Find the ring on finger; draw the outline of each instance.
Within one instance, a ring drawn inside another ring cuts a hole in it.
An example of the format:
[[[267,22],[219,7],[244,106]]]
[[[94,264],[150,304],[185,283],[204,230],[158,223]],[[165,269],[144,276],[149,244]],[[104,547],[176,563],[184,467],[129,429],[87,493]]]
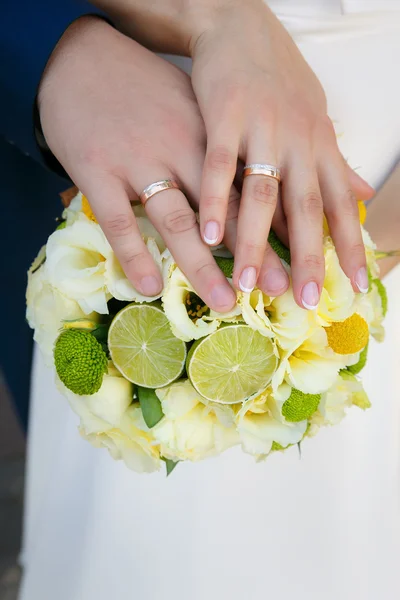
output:
[[[166,180],[157,181],[151,184],[144,188],[144,189],[139,196],[140,200],[144,206],[150,198],[159,193],[171,189],[180,189],[178,184],[175,180],[171,179],[164,179]]]
[[[248,176],[255,175],[261,175],[271,177],[275,179],[279,182],[281,181],[281,176],[280,169],[273,165],[257,163],[252,163],[254,164],[249,164],[244,166],[243,173],[244,178]]]

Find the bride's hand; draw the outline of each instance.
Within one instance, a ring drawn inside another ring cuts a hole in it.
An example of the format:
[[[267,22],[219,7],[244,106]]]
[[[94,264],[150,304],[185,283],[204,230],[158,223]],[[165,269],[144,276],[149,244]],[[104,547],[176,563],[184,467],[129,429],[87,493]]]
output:
[[[198,5],[197,26],[191,38],[191,55],[193,59],[192,83],[207,130],[207,151],[202,181],[200,205],[200,224],[203,240],[217,245],[224,236],[229,192],[236,171],[238,157],[244,163],[265,163],[279,166],[282,173],[281,201],[278,202],[278,185],[275,179],[253,175],[244,180],[239,216],[233,282],[239,289],[251,288],[257,283],[266,293],[270,292],[275,278],[281,275],[275,268],[274,255],[268,246],[266,233],[272,225],[282,240],[290,242],[294,294],[298,305],[309,308],[317,305],[324,279],[324,260],[322,244],[322,219],[325,212],[343,270],[351,280],[355,291],[366,291],[368,287],[365,255],[360,228],[356,198],[366,199],[374,195],[371,187],[347,166],[339,151],[333,126],[327,115],[326,97],[320,83],[286,31],[262,0],[210,0]],[[200,8],[205,4],[216,6],[212,14]]]
[[[130,204],[148,184],[168,178],[176,178],[193,204],[198,206],[202,168],[205,152],[205,136],[204,127],[188,77],[181,71],[126,37],[98,18],[86,17],[70,26],[52,55],[40,86],[38,101],[43,131],[48,145],[76,184],[88,198],[94,212],[128,277],[139,291],[148,296],[156,295],[162,288],[161,276],[142,239]],[[151,198],[146,205],[146,211],[179,265],[190,280],[198,293],[212,309],[222,312],[231,309],[237,297],[212,257],[211,251],[201,239],[195,213],[180,190],[168,190]],[[233,213],[238,210],[239,194],[233,189],[227,191],[231,196]],[[227,231],[226,244],[234,248],[234,231]]]

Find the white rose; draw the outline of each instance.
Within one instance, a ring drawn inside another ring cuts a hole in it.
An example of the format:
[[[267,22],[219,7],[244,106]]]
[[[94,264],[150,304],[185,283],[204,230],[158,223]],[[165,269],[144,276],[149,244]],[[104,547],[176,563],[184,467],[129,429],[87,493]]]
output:
[[[325,270],[325,278],[320,300],[317,311],[321,324],[327,325],[333,321],[342,321],[349,317],[353,311],[353,303],[356,296],[350,281],[341,268],[335,248],[331,239],[328,235],[324,240]]]
[[[280,364],[272,379],[272,386],[275,392],[283,382],[305,393],[316,394],[324,392],[332,386],[336,379],[339,370],[351,364],[356,364],[359,355],[338,355],[329,347],[326,332],[323,327],[319,327],[305,340],[297,347],[292,348],[282,353]]]
[[[71,320],[83,318],[85,315],[77,302],[68,298],[51,286],[47,279],[46,264],[44,261],[46,254],[46,247],[43,247],[34,262],[28,273],[28,283],[26,293],[26,300],[27,304],[26,317],[31,328],[34,328],[34,339],[38,344],[47,365],[52,366],[54,362],[53,355],[54,343],[59,334],[63,320]]]
[[[105,279],[107,287],[112,296],[117,299],[122,301],[147,302],[153,302],[161,297],[162,291],[156,296],[150,297],[141,295],[127,278],[115,254],[112,254],[106,262],[106,266]],[[160,271],[163,277],[165,287],[167,282],[169,270],[172,263],[172,258],[170,254],[165,251],[162,255],[154,238],[148,238],[146,244],[149,251]]]
[[[354,404],[359,406],[364,409],[370,406],[368,398],[365,393],[361,382],[354,376],[350,374],[347,377],[345,373],[343,377],[339,374],[334,383],[329,390],[322,395],[318,410],[312,417],[310,421],[313,427],[320,427],[330,425],[337,425],[346,415],[346,410]]]
[[[161,402],[165,417],[151,430],[160,447],[161,456],[173,460],[185,460],[196,461],[219,454],[228,448],[238,443],[239,439],[232,420],[230,426],[226,411],[221,415],[211,407],[203,404],[202,397],[198,394],[189,381],[185,380],[155,391]]]
[[[216,331],[222,321],[230,321],[235,320],[240,315],[241,311],[240,307],[236,305],[229,313],[221,314],[209,310],[195,292],[194,289],[180,269],[174,264],[169,270],[169,275],[166,287],[163,293],[162,300],[164,311],[170,323],[173,334],[180,339],[187,342],[198,339]]]
[[[159,469],[160,464],[158,448],[155,444],[152,434],[143,430],[142,412],[138,404],[132,404],[133,394],[133,385],[119,374],[111,362],[108,369],[108,374],[104,375],[102,386],[97,393],[87,396],[79,396],[74,394],[69,390],[57,379],[57,385],[62,393],[66,396],[71,407],[80,419],[80,431],[82,436],[96,447],[106,447],[114,459],[124,461],[128,467],[138,472],[150,472]]]
[[[50,283],[67,297],[77,301],[83,311],[87,314],[93,311],[102,314],[108,314],[107,302],[111,296],[106,286],[105,276],[106,268],[106,262],[113,254],[112,250],[99,225],[91,221],[85,217],[85,219],[78,219],[70,226],[54,232],[48,239],[46,253],[47,257],[46,264],[46,269]]]
[[[292,423],[285,420],[281,414],[282,402],[277,402],[271,388],[269,388],[260,394],[254,396],[244,403],[237,415],[236,422],[243,450],[247,453],[257,457],[268,454],[271,450],[274,441],[284,447],[293,444],[298,443],[303,437],[307,427],[307,421]],[[290,388],[288,392],[290,396]]]

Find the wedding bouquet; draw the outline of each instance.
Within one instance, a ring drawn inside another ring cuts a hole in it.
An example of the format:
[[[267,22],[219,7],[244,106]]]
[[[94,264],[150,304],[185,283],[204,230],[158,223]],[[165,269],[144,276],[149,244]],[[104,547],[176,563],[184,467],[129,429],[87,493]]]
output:
[[[79,417],[81,435],[96,447],[106,447],[114,459],[122,459],[128,467],[140,472],[156,471],[165,461],[168,474],[179,461],[196,461],[219,454],[232,446],[241,445],[242,450],[260,460],[277,451],[283,451],[316,434],[322,426],[338,424],[352,405],[365,409],[371,406],[358,375],[365,365],[370,335],[381,342],[384,334],[382,323],[387,309],[386,292],[379,278],[375,247],[367,232],[363,230],[370,281],[368,294],[355,294],[349,280],[342,270],[326,224],[324,239],[326,275],[319,305],[315,311],[304,310],[295,303],[291,288],[280,297],[268,297],[259,289],[246,293],[238,292],[236,306],[229,314],[219,314],[209,309],[199,297],[177,265],[140,205],[133,207],[145,243],[164,276],[164,289],[159,297],[148,298],[140,295],[128,280],[84,196],[78,192],[63,213],[61,222],[37,256],[28,273],[27,318],[42,353],[55,374],[57,385]],[[229,280],[232,274],[234,260],[223,247],[215,251],[216,262]],[[271,232],[269,240],[290,276],[290,253]]]

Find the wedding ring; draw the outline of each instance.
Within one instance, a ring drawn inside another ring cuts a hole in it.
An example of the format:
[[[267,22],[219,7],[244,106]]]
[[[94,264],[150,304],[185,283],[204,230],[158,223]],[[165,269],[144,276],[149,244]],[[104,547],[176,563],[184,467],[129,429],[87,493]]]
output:
[[[245,166],[243,170],[243,178],[252,175],[261,175],[270,177],[275,178],[279,183],[281,179],[281,174],[279,168],[272,165],[266,164],[260,164],[256,163],[254,164],[250,164]]]
[[[173,189],[179,189],[179,185],[175,180],[171,179],[167,179],[155,182],[147,186],[142,192],[139,197],[144,206],[150,198],[159,193],[166,190]]]

